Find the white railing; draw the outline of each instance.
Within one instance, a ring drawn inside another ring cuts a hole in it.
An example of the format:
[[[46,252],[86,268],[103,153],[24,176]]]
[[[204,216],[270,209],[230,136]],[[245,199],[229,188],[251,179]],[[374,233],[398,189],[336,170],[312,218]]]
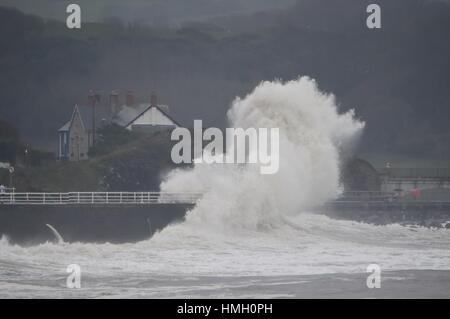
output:
[[[201,193],[180,193],[158,192],[80,192],[58,193],[6,193],[0,193],[0,204],[34,204],[32,205],[43,204],[47,205],[54,204],[129,204],[173,204],[180,203],[193,204],[201,197]]]
[[[27,193],[5,192],[0,194],[0,204],[94,204],[147,204],[170,203],[183,203],[194,204],[201,197],[202,193],[191,193],[187,192],[181,193],[157,192],[79,192],[57,193]],[[386,201],[393,198],[393,193],[376,191],[353,191],[342,194],[338,201],[374,201],[372,200]]]

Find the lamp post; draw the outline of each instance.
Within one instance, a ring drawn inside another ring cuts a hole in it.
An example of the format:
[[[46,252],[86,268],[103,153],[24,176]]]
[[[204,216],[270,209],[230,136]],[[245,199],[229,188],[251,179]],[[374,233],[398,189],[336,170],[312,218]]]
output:
[[[13,189],[13,181],[14,167],[12,166],[10,166],[9,171],[9,185],[10,189]]]
[[[93,90],[90,90],[88,97],[90,104],[92,108],[92,146],[94,146],[95,142],[96,127],[95,118],[95,107],[98,102],[100,102],[100,94],[96,93],[95,94]]]
[[[30,166],[29,163],[30,165],[28,157],[28,150],[27,147],[24,151],[24,159],[25,165],[26,167]]]

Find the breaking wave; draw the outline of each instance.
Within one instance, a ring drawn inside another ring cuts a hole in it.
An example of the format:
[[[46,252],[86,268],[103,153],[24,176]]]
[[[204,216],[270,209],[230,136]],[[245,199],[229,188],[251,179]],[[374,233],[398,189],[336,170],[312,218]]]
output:
[[[315,81],[306,76],[286,83],[279,81],[263,82],[244,98],[237,98],[228,113],[229,125],[234,128],[279,128],[280,136],[280,161],[278,173],[271,175],[262,175],[254,165],[220,165],[196,164],[192,169],[172,171],[161,185],[161,190],[171,192],[200,192],[204,194],[195,207],[187,216],[185,224],[194,226],[197,230],[205,228],[223,233],[265,230],[285,222],[287,217],[296,215],[309,206],[319,204],[336,197],[341,190],[339,182],[340,150],[347,148],[355,141],[364,127],[364,123],[356,119],[353,110],[343,113],[339,112],[334,96],[320,91]]]

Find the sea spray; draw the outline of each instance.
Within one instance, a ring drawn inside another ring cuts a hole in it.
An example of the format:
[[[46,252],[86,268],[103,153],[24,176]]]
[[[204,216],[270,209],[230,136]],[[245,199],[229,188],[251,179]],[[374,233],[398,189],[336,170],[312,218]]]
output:
[[[287,217],[297,214],[307,207],[335,198],[341,192],[339,181],[339,150],[354,141],[364,127],[364,123],[356,120],[352,110],[345,113],[339,113],[334,96],[320,91],[315,81],[307,77],[302,77],[296,80],[285,82],[277,81],[263,82],[244,98],[236,98],[228,114],[229,126],[237,128],[279,128],[280,136],[280,163],[279,171],[272,175],[261,175],[258,169],[251,165],[219,165],[197,164],[191,169],[180,169],[172,171],[160,186],[163,192],[203,192],[203,196],[197,203],[195,208],[188,213],[185,224],[194,225],[198,231],[204,228],[218,232],[260,231],[275,227]]]
[[[52,225],[48,224],[45,225],[51,230],[51,231],[57,241],[58,244],[62,244],[64,243],[64,239],[63,238],[57,230]]]

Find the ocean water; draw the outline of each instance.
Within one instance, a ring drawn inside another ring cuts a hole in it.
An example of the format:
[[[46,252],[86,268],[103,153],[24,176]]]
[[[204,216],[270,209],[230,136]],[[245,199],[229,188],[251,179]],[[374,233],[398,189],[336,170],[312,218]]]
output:
[[[334,219],[308,212],[307,208],[337,197],[342,190],[339,180],[343,154],[351,153],[365,125],[352,111],[341,113],[334,96],[320,91],[316,82],[306,76],[290,82],[263,82],[245,97],[234,101],[228,113],[230,127],[279,128],[279,171],[272,175],[261,175],[258,165],[215,165],[197,164],[189,170],[173,170],[161,184],[161,190],[171,192],[199,192],[203,194],[184,222],[169,226],[149,240],[132,244],[50,243],[29,247],[12,246],[4,237],[0,243],[0,297],[95,297],[151,298],[196,297],[396,297],[427,296],[448,297],[450,290],[449,278],[450,264],[450,230],[408,227],[397,225],[378,226]],[[382,288],[369,289],[366,284],[368,264],[378,264],[381,270]],[[81,267],[81,289],[66,288],[67,267],[75,263]],[[231,148],[234,141],[226,141]]]
[[[79,243],[65,244],[48,243],[36,246],[24,247],[10,245],[4,237],[0,243],[0,298],[84,298],[231,298],[350,297],[450,297],[450,231],[445,229],[411,228],[398,225],[376,226],[346,221],[337,221],[324,216],[305,213],[287,221],[276,228],[230,237],[215,233],[206,234],[193,232],[182,224],[171,226],[150,240],[132,244],[93,244]],[[382,283],[380,289],[368,289],[366,285],[366,267],[374,262],[380,266]],[[70,289],[66,287],[67,267],[75,263],[81,267],[81,289]]]

